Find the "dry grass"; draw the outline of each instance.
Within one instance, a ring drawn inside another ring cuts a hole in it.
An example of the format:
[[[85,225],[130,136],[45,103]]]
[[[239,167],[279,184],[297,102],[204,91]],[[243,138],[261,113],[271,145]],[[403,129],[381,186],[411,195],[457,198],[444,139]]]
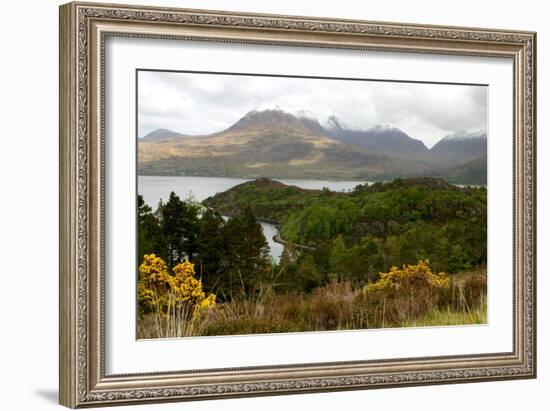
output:
[[[443,326],[464,325],[487,324],[487,307],[485,303],[483,306],[474,308],[469,311],[453,311],[449,309],[444,309],[444,310],[437,308],[423,316],[403,323],[403,327]]]
[[[269,287],[261,290],[254,297],[244,296],[226,303],[221,303],[199,316],[193,317],[184,312],[166,316],[151,312],[139,320],[139,338],[158,338],[194,336],[252,334],[378,328],[461,325],[487,323],[486,291],[487,286],[485,269],[452,276],[450,288],[436,291],[423,287],[405,287],[394,293],[365,293],[363,289],[354,289],[350,282],[336,282],[316,289],[310,294],[289,293],[282,295],[274,294]]]
[[[138,338],[144,339],[165,338],[177,338],[201,335],[204,333],[204,327],[206,324],[202,315],[198,315],[193,305],[177,303],[174,299],[168,301],[168,306],[166,312],[156,309],[151,313],[138,316]]]

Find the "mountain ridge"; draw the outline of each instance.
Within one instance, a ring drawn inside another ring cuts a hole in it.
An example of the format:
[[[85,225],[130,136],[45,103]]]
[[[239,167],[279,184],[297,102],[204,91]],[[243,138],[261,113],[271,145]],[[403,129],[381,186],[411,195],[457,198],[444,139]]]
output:
[[[256,178],[261,177],[284,178],[319,178],[348,179],[355,178],[377,180],[398,177],[422,176],[474,160],[475,150],[461,148],[460,139],[447,137],[447,149],[435,154],[426,147],[422,141],[413,138],[398,128],[389,126],[378,126],[365,130],[350,129],[337,116],[331,116],[324,125],[307,113],[298,116],[278,109],[272,110],[250,111],[225,130],[207,135],[191,136],[178,133],[171,137],[170,130],[161,129],[147,138],[139,138],[138,169],[143,174],[225,176]],[[478,158],[486,154],[486,150],[478,152]],[[469,138],[466,145],[479,139]]]
[[[398,158],[424,158],[428,155],[429,151],[422,141],[413,138],[398,128],[388,126],[378,125],[365,130],[347,128],[341,121],[333,121],[331,123],[335,125],[327,130],[328,135],[335,140],[365,148],[390,156]]]
[[[487,155],[487,133],[483,130],[475,132],[467,132],[463,131],[452,134],[446,136],[433,146],[430,151],[432,155],[436,158],[456,165],[468,162]]]
[[[164,128],[161,128],[153,130],[140,138],[150,140],[168,140],[174,138],[187,137],[187,135],[180,133]]]

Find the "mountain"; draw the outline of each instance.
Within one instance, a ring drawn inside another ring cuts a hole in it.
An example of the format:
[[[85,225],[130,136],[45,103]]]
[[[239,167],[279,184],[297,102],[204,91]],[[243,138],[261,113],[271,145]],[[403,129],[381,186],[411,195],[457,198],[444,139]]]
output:
[[[339,118],[332,116],[323,125],[308,112],[293,114],[280,110],[250,111],[225,130],[202,136],[188,136],[164,129],[158,129],[139,139],[138,173],[148,175],[186,175],[253,178],[289,178],[351,180],[384,180],[399,177],[431,176],[462,184],[486,184],[486,167],[487,139],[485,131],[456,133],[445,137],[430,150],[420,141],[411,137],[398,128],[387,126],[377,126],[367,130],[356,130],[348,128]]]
[[[166,129],[162,128],[160,128],[150,132],[141,138],[148,140],[166,140],[174,138],[183,137],[185,137],[185,135]]]
[[[310,131],[315,134],[324,136],[328,136],[328,135],[326,131],[323,127],[316,119],[307,117],[300,117],[299,119],[303,126],[307,128]]]
[[[379,125],[367,130],[360,130],[350,129],[345,126],[341,120],[334,116],[330,116],[326,127],[328,135],[335,140],[360,147],[366,148],[374,152],[397,158],[412,158],[423,159],[427,158],[429,151],[422,141],[414,139],[398,128]]]
[[[325,129],[314,119],[307,117],[299,117],[281,110],[250,111],[226,130],[206,136],[168,139],[162,141],[140,138],[139,147],[138,165],[140,174],[223,176],[256,178],[261,177],[283,178],[360,179],[381,179],[409,173],[421,173],[430,169],[429,165],[409,159],[394,160],[379,152],[362,147],[355,146],[330,137]]]
[[[445,137],[432,147],[430,151],[431,156],[436,159],[457,165],[480,158],[487,155],[487,134],[485,130],[481,130],[476,132],[467,132],[463,131],[452,134]]]
[[[262,111],[251,111],[226,130],[228,132],[260,132],[272,130],[278,130],[279,132],[310,133],[310,130],[295,116],[281,110],[266,110]]]
[[[449,182],[457,184],[486,185],[487,183],[487,155],[467,162],[466,163],[433,172],[430,175],[434,177],[442,178]]]

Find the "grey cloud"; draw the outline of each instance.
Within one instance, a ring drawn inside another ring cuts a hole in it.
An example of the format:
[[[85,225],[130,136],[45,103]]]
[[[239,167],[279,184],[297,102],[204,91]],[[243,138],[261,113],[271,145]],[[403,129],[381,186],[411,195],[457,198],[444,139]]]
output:
[[[487,118],[487,89],[482,86],[402,83],[365,81],[287,78],[260,76],[202,74],[193,73],[139,72],[138,118],[139,136],[158,128],[167,128],[185,134],[207,134],[227,128],[249,111],[278,107],[286,111],[297,113],[303,111],[309,112],[322,122],[331,115],[338,115],[345,123],[358,128],[368,128],[378,124],[388,124],[401,128],[414,138],[422,140],[427,146],[431,146],[446,135],[461,130],[472,131],[486,128]]]

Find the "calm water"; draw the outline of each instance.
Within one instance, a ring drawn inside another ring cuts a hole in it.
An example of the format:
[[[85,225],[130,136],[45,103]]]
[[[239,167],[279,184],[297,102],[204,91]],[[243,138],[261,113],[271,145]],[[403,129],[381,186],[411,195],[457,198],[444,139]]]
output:
[[[251,180],[247,179],[216,177],[167,176],[138,176],[138,193],[142,195],[145,202],[155,210],[160,200],[165,201],[168,199],[170,192],[174,191],[181,199],[192,199],[199,202],[217,193],[225,191],[237,185]],[[365,183],[364,181],[328,181],[318,180],[280,179],[279,181],[288,185],[294,185],[306,189],[321,189],[325,187],[333,191],[351,191],[355,186]],[[271,257],[278,262],[283,252],[283,246],[273,241],[273,237],[277,234],[277,228],[273,225],[268,223],[262,222],[262,227],[270,248]]]

